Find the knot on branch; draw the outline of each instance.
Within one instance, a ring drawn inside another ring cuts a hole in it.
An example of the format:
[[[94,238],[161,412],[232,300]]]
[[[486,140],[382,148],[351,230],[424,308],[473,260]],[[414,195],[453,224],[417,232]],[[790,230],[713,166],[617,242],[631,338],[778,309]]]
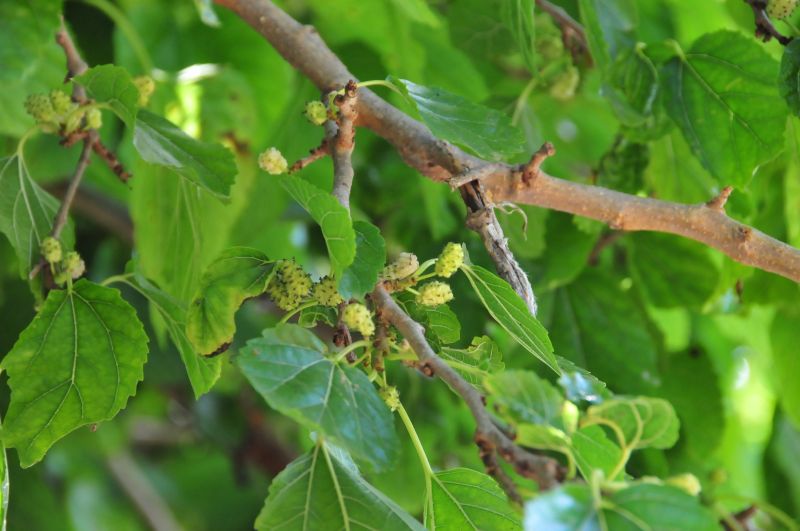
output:
[[[541,174],[541,166],[545,160],[556,153],[555,147],[549,142],[545,142],[532,156],[528,164],[522,168],[522,181],[527,187]]]
[[[493,216],[492,207],[487,206],[471,212],[467,215],[465,225],[472,231],[480,232],[485,226],[493,221]]]
[[[724,207],[733,190],[732,186],[725,186],[719,194],[707,202],[706,203],[707,207],[720,212],[724,213],[725,211]]]

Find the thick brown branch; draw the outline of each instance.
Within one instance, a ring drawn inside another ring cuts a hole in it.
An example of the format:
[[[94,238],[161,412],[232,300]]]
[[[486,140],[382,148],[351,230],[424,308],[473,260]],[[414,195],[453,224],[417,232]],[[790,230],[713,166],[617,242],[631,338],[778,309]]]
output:
[[[485,407],[482,395],[436,354],[425,339],[423,327],[412,319],[403,311],[382,286],[378,285],[372,293],[372,299],[382,318],[396,327],[408,342],[418,357],[423,369],[443,380],[464,400],[476,422],[476,443],[484,454],[496,452],[504,459],[513,465],[519,474],[535,480],[543,490],[552,488],[563,478],[564,472],[561,466],[554,460],[548,457],[533,454],[519,447],[497,427]]]
[[[74,77],[78,76],[85,72],[88,68],[87,64],[82,58],[74,44],[66,28],[63,18],[62,18],[60,27],[55,36],[56,43],[63,48],[66,59],[66,66],[67,72],[64,82],[66,83]],[[76,82],[73,87],[73,99],[78,102],[83,102],[86,98],[84,88]]]
[[[723,252],[735,260],[800,282],[800,251],[703,205],[686,205],[644,198],[555,178],[542,172],[530,187],[524,187],[518,167],[499,164],[494,174],[482,179],[487,200],[497,203],[504,201],[528,204],[571,213],[606,222],[614,228],[629,230],[650,230],[677,234],[702,242]],[[470,169],[485,166],[487,162],[464,152],[458,148],[433,136],[428,128],[399,111],[367,89],[360,89],[358,106],[359,116],[357,125],[365,126],[392,143],[407,163],[433,180],[448,181]],[[354,77],[345,66],[327,47],[313,28],[302,26],[268,0],[216,0],[220,4],[230,8],[265,37],[290,63],[324,91],[341,86]]]
[[[355,144],[355,125],[358,115],[357,105],[358,99],[358,88],[354,80],[350,80],[344,87],[344,94],[338,95],[334,98],[334,103],[338,108],[338,113],[336,121],[330,120],[326,123],[327,138],[334,169],[334,180],[332,194],[344,207],[349,209],[349,200],[354,174],[352,163],[352,154]]]

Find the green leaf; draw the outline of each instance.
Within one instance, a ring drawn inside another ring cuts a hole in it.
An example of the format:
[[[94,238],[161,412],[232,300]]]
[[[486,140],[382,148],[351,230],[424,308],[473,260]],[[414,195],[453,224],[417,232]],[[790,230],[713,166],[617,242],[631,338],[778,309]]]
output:
[[[577,466],[585,479],[591,479],[593,470],[598,469],[603,471],[606,479],[611,480],[615,479],[612,475],[622,457],[622,449],[611,440],[600,426],[595,425],[581,428],[572,433],[572,446]]]
[[[643,127],[647,125],[648,120],[653,120],[659,93],[658,72],[650,59],[644,54],[642,48],[638,47],[624,50],[614,61],[609,68],[602,90],[603,95],[608,99],[616,115],[624,126],[634,128]]]
[[[610,504],[604,512],[607,529],[626,531],[637,531],[644,529],[655,531],[686,530],[707,531],[720,530],[720,525],[715,514],[700,504],[698,499],[675,487],[661,485],[641,484],[634,485],[614,493],[606,499]]]
[[[494,341],[487,336],[474,337],[470,345],[464,349],[448,347],[442,347],[437,354],[458,372],[465,379],[474,386],[482,389],[485,378],[504,369],[505,365],[502,360],[502,354]]]
[[[664,66],[662,80],[666,107],[670,116],[679,127],[695,155],[709,172],[722,183],[740,186],[746,185],[757,168],[774,157],[784,145],[783,135],[785,127],[786,108],[776,91],[774,83],[778,73],[778,65],[758,43],[736,32],[721,31],[700,37],[687,52],[671,60]]]
[[[342,278],[345,269],[353,263],[356,255],[356,237],[349,211],[344,207],[330,194],[298,177],[285,176],[280,178],[280,182],[286,191],[308,212],[321,228],[329,254],[332,272],[336,278]],[[372,245],[379,245],[373,240]]]
[[[670,448],[677,441],[680,423],[674,409],[669,402],[663,399],[646,397],[617,397],[600,404],[589,407],[582,422],[583,427],[597,424],[608,426],[613,431],[621,446],[633,449],[639,449],[649,447],[660,449]]]
[[[504,493],[492,478],[485,474],[467,468],[457,468],[435,473],[431,479],[431,504],[425,512],[425,521],[427,529],[516,530],[521,529],[519,518],[509,503]]]
[[[264,506],[255,523],[255,529],[259,531],[270,531],[278,529],[353,529],[360,528],[399,531],[406,530],[421,531],[425,528],[411,516],[366,481],[346,454],[320,442],[312,451],[289,464],[272,482]]]
[[[126,405],[128,398],[135,393],[137,383],[143,378],[143,366],[147,357],[147,338],[133,308],[121,298],[117,290],[97,285],[80,279],[71,290],[52,290],[34,320],[22,333],[11,351],[3,361],[3,369],[8,371],[11,400],[5,419],[3,439],[7,447],[17,447],[21,465],[26,468],[39,461],[54,442],[79,427],[111,419]]]
[[[800,40],[795,39],[786,46],[784,50],[781,62],[778,82],[778,86],[780,94],[786,102],[789,108],[796,116],[800,116]]]
[[[9,498],[10,485],[7,455],[5,446],[0,440],[0,452],[2,452],[2,461],[0,461],[0,528],[2,531],[6,531],[7,527],[7,517]]]
[[[592,403],[598,403],[612,395],[608,390],[606,384],[594,376],[588,371],[576,365],[569,360],[560,356],[556,356],[561,372],[558,383],[564,391],[567,399],[573,402],[577,402],[584,401]]]
[[[501,112],[469,101],[462,97],[437,88],[430,88],[404,80],[390,77],[389,81],[400,88],[417,110],[422,120],[435,136],[454,143],[466,148],[482,158],[493,160],[501,160],[520,153],[525,147],[524,138],[520,130],[512,126],[510,118]]]
[[[397,301],[408,314],[425,328],[425,336],[435,349],[441,345],[447,345],[457,342],[461,336],[461,324],[458,318],[448,305],[444,304],[433,307],[417,304],[414,296],[406,291],[396,294]]]
[[[137,114],[134,138],[134,144],[139,154],[145,161],[170,168],[183,177],[208,191],[220,199],[227,199],[237,171],[233,155],[228,149],[219,144],[202,142],[189,136],[171,122],[142,108]]]
[[[706,246],[677,236],[653,233],[635,233],[628,238],[629,262],[636,284],[640,286],[650,303],[659,307],[691,307],[700,308],[715,291],[720,273]]]
[[[318,430],[332,441],[341,446],[357,459],[366,462],[375,470],[384,470],[392,463],[399,449],[391,413],[364,372],[346,365],[334,363],[324,357],[325,346],[309,331],[296,325],[282,325],[265,331],[263,337],[251,340],[236,359],[237,364],[253,386],[264,398],[271,407],[291,417],[312,430]]]
[[[796,311],[782,310],[776,314],[771,326],[770,335],[772,346],[772,360],[774,364],[774,374],[777,381],[781,404],[788,417],[796,427],[800,428],[800,386],[796,385],[800,375],[800,356],[798,356],[798,343],[800,327],[800,314]]]
[[[42,189],[30,176],[24,157],[17,155],[0,160],[0,232],[4,233],[14,248],[18,257],[22,276],[26,277],[31,268],[38,262],[40,256],[39,247],[42,240],[49,235],[59,204],[57,200]],[[67,247],[71,246],[71,231],[67,231],[63,239]]]
[[[439,28],[441,23],[434,11],[430,8],[425,0],[392,0],[393,5],[399,10],[403,11],[408,18],[417,22],[433,28]]]
[[[90,68],[83,74],[75,78],[75,81],[84,87],[88,96],[98,102],[109,104],[111,108],[125,123],[129,128],[134,126],[138,106],[139,92],[132,79],[126,69],[115,65],[108,64]]]
[[[164,322],[166,329],[184,364],[196,399],[210,390],[219,378],[221,371],[222,357],[209,357],[200,355],[186,336],[186,307],[140,274],[136,274],[132,277],[123,281],[144,296],[158,312]]]
[[[522,55],[526,65],[531,73],[538,75],[536,60],[534,13],[533,5],[528,0],[505,0],[502,6],[504,23],[510,31],[518,48]]]
[[[638,25],[638,12],[635,0],[579,0],[581,19],[585,28],[589,47],[594,62],[602,69],[606,69],[622,50],[632,49],[636,41],[636,29]]]
[[[318,305],[317,305],[302,309],[299,315],[297,324],[305,328],[313,328],[320,322],[332,327],[336,326],[338,318],[338,313],[336,309],[331,307]]]
[[[561,426],[560,419],[564,402],[564,398],[557,388],[531,371],[515,370],[507,370],[493,375],[486,379],[485,385],[491,396],[492,402],[499,413],[515,423],[523,423]]]
[[[186,329],[187,337],[199,352],[204,355],[218,353],[219,349],[225,349],[232,341],[236,328],[234,318],[236,311],[246,299],[258,296],[266,290],[273,271],[273,262],[265,255],[258,250],[242,247],[235,247],[227,250],[213,262],[209,266],[204,273],[197,291],[188,310]]]
[[[353,226],[356,248],[354,261],[345,269],[338,286],[340,292],[345,300],[352,298],[361,298],[375,287],[380,272],[386,260],[386,254],[385,243],[378,228],[370,223],[363,221],[354,221]]]
[[[563,530],[598,531],[602,530],[598,514],[595,508],[590,486],[579,484],[568,484],[538,496],[526,504],[524,510],[524,526],[526,531],[559,531]]]
[[[569,470],[566,477],[572,477],[574,474],[575,464],[571,441],[565,432],[552,426],[529,424],[520,424],[516,426],[516,434],[515,443],[524,447],[542,450],[547,450],[559,452],[563,454],[567,457]]]
[[[547,332],[541,324],[532,316],[524,302],[505,280],[479,266],[474,265],[462,267],[462,269],[490,315],[524,348],[560,375],[560,371]]]
[[[0,1],[0,79],[3,89],[0,93],[0,135],[21,136],[35,123],[25,110],[24,103],[26,98],[30,93],[45,92],[63,83],[64,75],[64,52],[56,43],[53,36],[59,27],[59,19],[62,13],[62,2],[55,0],[31,0],[26,2]]]

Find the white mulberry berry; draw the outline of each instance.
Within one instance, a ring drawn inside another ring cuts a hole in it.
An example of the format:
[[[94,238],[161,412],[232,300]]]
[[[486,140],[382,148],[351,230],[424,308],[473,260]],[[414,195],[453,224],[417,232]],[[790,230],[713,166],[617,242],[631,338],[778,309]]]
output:
[[[52,104],[51,100],[46,94],[30,94],[25,101],[25,109],[37,122],[42,123],[53,122],[57,121],[57,116]]]
[[[381,397],[392,412],[396,411],[400,407],[401,403],[399,397],[399,392],[395,386],[388,386],[378,391]]]
[[[99,129],[102,125],[102,114],[100,110],[96,108],[90,108],[86,113],[86,127],[89,129]]]
[[[304,114],[307,119],[314,125],[323,125],[327,119],[327,110],[324,104],[320,101],[314,100],[306,103]]]
[[[798,5],[798,0],[769,0],[766,9],[768,15],[772,18],[784,19],[792,14]]]
[[[453,299],[453,294],[449,285],[443,282],[437,281],[432,281],[420,287],[416,300],[420,304],[424,306],[437,306],[448,302]]]
[[[462,246],[459,244],[450,242],[446,245],[437,260],[435,267],[435,271],[438,276],[449,278],[456,272],[463,263],[464,259],[464,252]]]
[[[381,274],[381,278],[385,280],[396,280],[408,277],[414,273],[419,267],[419,262],[417,257],[415,254],[405,252],[400,254],[395,261],[384,268]]]
[[[149,76],[144,75],[136,77],[133,81],[139,92],[138,103],[139,107],[145,107],[149,102],[151,96],[155,88],[155,81]]]
[[[77,104],[71,100],[70,96],[61,90],[55,89],[50,92],[50,99],[54,112],[62,117],[64,117],[78,107]]]
[[[55,238],[48,236],[42,242],[40,247],[41,253],[47,262],[52,264],[61,261],[63,254],[60,242]]]
[[[358,303],[354,303],[347,306],[342,313],[342,320],[347,327],[351,329],[359,332],[366,337],[371,336],[376,329],[369,310],[365,305]]]
[[[69,275],[73,279],[77,279],[85,273],[85,264],[79,253],[72,251],[66,254],[62,262],[62,271]]]
[[[259,155],[258,160],[258,164],[261,169],[272,175],[278,175],[286,173],[288,169],[288,163],[279,150],[273,147],[270,147]]]
[[[318,303],[325,306],[334,307],[343,302],[343,298],[338,292],[335,280],[331,276],[326,276],[319,280],[313,287],[312,295]]]
[[[290,311],[296,308],[310,292],[312,285],[310,277],[303,269],[292,260],[281,260],[275,264],[276,271],[268,287],[267,292],[274,302],[282,309],[286,311]]]

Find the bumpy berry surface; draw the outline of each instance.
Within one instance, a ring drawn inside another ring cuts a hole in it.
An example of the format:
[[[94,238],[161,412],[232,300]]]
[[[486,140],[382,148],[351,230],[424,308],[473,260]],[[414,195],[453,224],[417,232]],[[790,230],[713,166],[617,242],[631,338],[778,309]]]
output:
[[[37,122],[52,122],[56,121],[57,117],[51,101],[47,95],[41,94],[30,94],[26,100],[25,105],[26,112],[32,116]]]
[[[449,285],[443,282],[437,281],[432,281],[420,287],[416,299],[419,304],[426,306],[437,306],[446,303],[453,299],[453,294]]]
[[[85,264],[83,260],[77,252],[73,251],[66,253],[62,262],[62,270],[69,275],[72,279],[76,279],[83,275],[85,271]]]
[[[86,113],[86,124],[87,128],[92,129],[99,129],[102,125],[102,114],[100,110],[95,108],[91,108]]]
[[[339,293],[334,279],[329,276],[326,276],[321,279],[314,285],[312,293],[314,299],[320,304],[326,306],[334,307],[343,302],[343,299]]]
[[[258,162],[260,168],[270,174],[275,175],[279,175],[287,172],[288,168],[288,163],[279,150],[273,147],[270,147],[259,155]]]
[[[51,91],[50,96],[52,107],[55,113],[63,117],[68,114],[77,107],[77,106],[66,93],[60,90],[55,89]]]
[[[798,4],[798,0],[769,0],[767,4],[767,12],[770,17],[781,19],[788,17],[794,12]]]
[[[327,110],[324,104],[320,101],[314,100],[306,103],[304,114],[311,123],[315,125],[323,125],[327,119]]]
[[[342,314],[342,320],[349,329],[357,331],[366,337],[371,336],[375,330],[375,326],[368,308],[362,304],[358,303],[353,303],[346,307]]]
[[[463,247],[459,244],[450,242],[445,246],[436,263],[435,267],[435,271],[437,275],[447,278],[451,277],[463,263],[464,257]]]
[[[394,262],[385,267],[380,277],[385,280],[396,280],[408,277],[414,273],[419,267],[419,262],[417,256],[412,253],[407,253],[405,252],[400,254]]]
[[[41,253],[47,262],[52,264],[61,261],[62,257],[62,248],[60,243],[57,239],[48,236],[41,242]]]
[[[397,410],[400,405],[399,392],[395,386],[388,386],[380,390],[380,395],[386,404],[393,412]]]
[[[276,271],[268,287],[267,292],[271,299],[282,309],[286,311],[290,311],[296,308],[310,292],[312,285],[310,277],[301,267],[292,260],[281,260],[275,264]]]

